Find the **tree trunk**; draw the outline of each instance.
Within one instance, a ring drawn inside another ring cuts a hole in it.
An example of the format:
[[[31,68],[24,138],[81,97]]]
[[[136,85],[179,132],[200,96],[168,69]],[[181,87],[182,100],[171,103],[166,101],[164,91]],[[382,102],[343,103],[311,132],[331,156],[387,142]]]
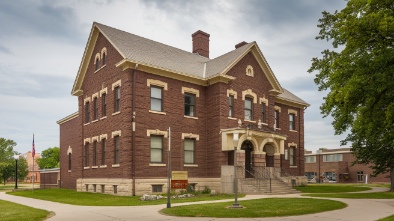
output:
[[[393,164],[390,168],[390,174],[391,184],[390,191],[394,191],[394,166]]]

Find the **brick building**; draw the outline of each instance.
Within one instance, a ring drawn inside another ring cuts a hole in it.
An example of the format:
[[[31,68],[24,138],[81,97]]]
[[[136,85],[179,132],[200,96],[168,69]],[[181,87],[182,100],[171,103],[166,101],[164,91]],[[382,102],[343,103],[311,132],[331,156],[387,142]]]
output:
[[[234,153],[233,138],[235,133],[240,135],[236,153],[238,173],[241,178],[254,177],[268,170],[278,176],[284,174],[304,177],[304,109],[309,105],[304,101],[280,86],[256,42],[242,42],[236,45],[234,50],[213,59],[209,59],[209,34],[198,30],[192,36],[193,52],[188,52],[94,22],[91,31],[74,85],[71,93],[78,98],[78,111],[58,121],[60,128],[60,144],[61,186],[78,190],[120,194],[125,195],[164,191],[167,184],[167,162],[170,127],[171,171],[188,171],[188,183],[193,183],[197,188],[207,186],[219,192],[229,192],[225,180],[233,175]]]
[[[23,182],[28,183],[32,183],[34,179],[35,184],[36,183],[40,183],[40,178],[39,167],[36,160],[42,157],[40,153],[35,153],[35,156],[33,161],[32,153],[33,152],[29,151],[27,153],[20,155],[26,159],[28,166],[29,173],[28,174],[25,178]]]
[[[390,183],[390,173],[380,174],[375,177],[370,176],[373,172],[369,165],[358,164],[352,165],[355,160],[355,158],[350,149],[351,148],[341,148],[337,149],[324,149],[320,150],[320,153],[312,153],[312,151],[305,151],[305,174],[308,178],[309,181],[315,182],[319,182],[319,176],[320,178],[320,182],[329,182],[352,183]]]

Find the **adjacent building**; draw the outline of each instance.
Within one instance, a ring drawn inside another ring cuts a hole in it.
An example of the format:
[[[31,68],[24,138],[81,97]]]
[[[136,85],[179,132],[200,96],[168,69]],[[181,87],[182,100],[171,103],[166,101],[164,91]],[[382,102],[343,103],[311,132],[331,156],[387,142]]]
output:
[[[169,150],[170,148],[171,171],[187,171],[188,183],[198,188],[208,186],[218,192],[229,192],[234,174],[234,149],[236,149],[236,162],[238,178],[244,179],[263,176],[268,173],[278,178],[282,176],[295,176],[304,177],[304,109],[310,105],[281,86],[268,64],[256,42],[241,42],[228,52],[216,58],[209,58],[209,34],[199,30],[192,35],[192,51],[189,52],[94,22],[71,93],[78,98],[78,111],[56,122],[60,125],[60,183],[61,187],[86,191],[128,195],[165,191],[167,186],[167,173]],[[233,141],[238,135],[238,141],[234,148]]]
[[[40,182],[40,178],[39,167],[36,161],[38,159],[42,156],[41,155],[40,153],[35,153],[34,160],[31,151],[28,151],[27,153],[20,155],[26,159],[28,166],[28,170],[29,170],[28,174],[25,178],[23,182],[28,183],[33,183],[33,179],[35,183],[39,183]]]
[[[319,153],[312,153],[312,151],[306,151],[305,156],[305,174],[308,178],[309,182],[328,182],[351,183],[390,183],[390,173],[380,174],[375,177],[371,176],[374,172],[370,167],[371,165],[358,164],[352,165],[352,163],[356,160],[350,148],[340,148],[338,149],[322,149],[317,152]]]

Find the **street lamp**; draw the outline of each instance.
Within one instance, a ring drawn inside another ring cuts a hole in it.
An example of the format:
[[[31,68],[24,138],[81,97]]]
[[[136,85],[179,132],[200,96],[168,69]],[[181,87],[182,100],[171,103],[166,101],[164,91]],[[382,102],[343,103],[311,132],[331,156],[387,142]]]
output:
[[[16,161],[15,174],[15,189],[18,189],[18,182],[17,184],[18,180],[17,172],[18,170],[18,163],[19,155],[14,155],[15,163]]]
[[[322,151],[320,148],[318,151],[317,149],[317,152],[318,156],[317,154],[318,160],[318,177],[319,183],[321,183],[321,179],[320,168],[320,160],[321,162],[320,158]]]
[[[244,208],[238,204],[238,189],[237,172],[237,148],[239,139],[239,135],[238,133],[234,133],[233,136],[234,154],[234,186],[235,200],[232,206],[229,207],[234,208]]]

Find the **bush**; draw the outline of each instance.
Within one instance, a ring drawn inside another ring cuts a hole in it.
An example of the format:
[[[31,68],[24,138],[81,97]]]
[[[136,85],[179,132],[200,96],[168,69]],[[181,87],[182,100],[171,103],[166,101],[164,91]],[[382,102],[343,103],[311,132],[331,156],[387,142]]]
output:
[[[205,185],[204,190],[202,190],[202,193],[205,194],[210,194],[211,193],[211,189],[207,186],[206,187]]]

